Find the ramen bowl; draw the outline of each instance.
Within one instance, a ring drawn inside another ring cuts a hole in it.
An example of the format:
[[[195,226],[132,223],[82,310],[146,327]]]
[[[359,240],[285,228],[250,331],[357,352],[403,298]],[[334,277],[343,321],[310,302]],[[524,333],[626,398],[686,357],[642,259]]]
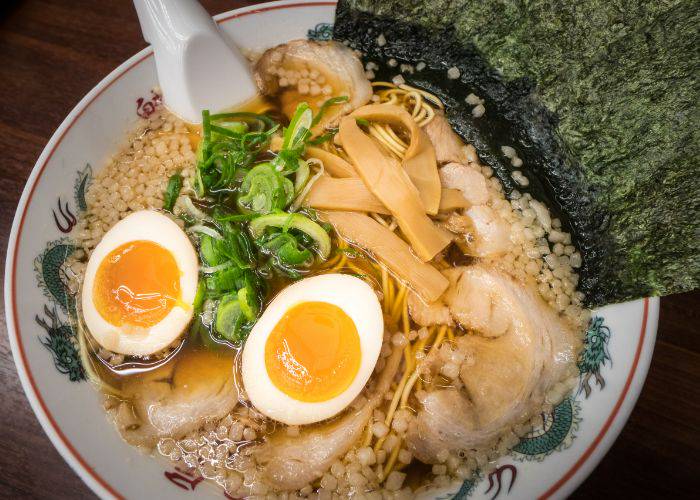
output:
[[[98,391],[87,382],[78,357],[76,335],[70,321],[72,291],[61,267],[73,250],[77,220],[86,207],[85,192],[107,158],[118,150],[122,138],[138,119],[148,117],[162,106],[152,49],[148,47],[120,65],[85,96],[60,125],[45,148],[32,171],[18,206],[10,236],[6,266],[5,297],[8,331],[13,354],[23,388],[45,432],[66,461],[97,495],[104,498],[151,497],[183,498],[220,496],[224,493],[193,472],[177,467],[164,458],[145,454],[125,443],[106,417]],[[652,355],[658,318],[659,300],[652,298],[608,306],[594,311],[578,362],[581,377],[573,393],[543,416],[543,425],[524,436],[510,453],[500,458],[492,471],[429,494],[435,498],[565,498],[588,476],[616,439],[631,412],[642,387]],[[298,38],[331,39],[335,3],[282,1],[236,10],[215,16],[220,26],[239,46],[256,51]]]

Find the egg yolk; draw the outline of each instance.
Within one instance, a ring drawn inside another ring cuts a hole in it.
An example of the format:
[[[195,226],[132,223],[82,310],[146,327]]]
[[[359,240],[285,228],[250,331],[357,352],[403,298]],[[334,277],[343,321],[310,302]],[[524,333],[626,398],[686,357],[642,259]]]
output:
[[[268,375],[275,386],[290,397],[303,402],[316,402],[325,401],[337,396],[348,388],[358,373],[361,357],[360,339],[354,322],[340,307],[326,302],[304,302],[289,309],[276,325],[268,337],[265,347],[265,362]]]
[[[127,325],[139,327],[149,327],[161,321],[180,300],[180,272],[172,253],[154,241],[138,240],[121,245],[108,254],[100,264],[96,274],[93,290],[93,302],[100,315],[111,324],[117,326]]]

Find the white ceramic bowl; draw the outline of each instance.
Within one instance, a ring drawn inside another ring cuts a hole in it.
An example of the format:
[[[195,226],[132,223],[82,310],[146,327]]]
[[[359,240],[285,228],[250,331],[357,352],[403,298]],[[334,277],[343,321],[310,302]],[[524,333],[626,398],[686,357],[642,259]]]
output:
[[[155,498],[164,497],[223,496],[222,492],[179,470],[163,459],[145,456],[123,442],[103,412],[95,389],[82,380],[71,339],[73,334],[67,324],[66,294],[58,268],[69,249],[75,218],[84,206],[84,189],[91,179],[93,169],[99,169],[137,119],[137,114],[149,114],[159,101],[151,92],[157,82],[152,50],[148,47],[119,66],[81,100],[51,138],[31,173],[18,206],[9,241],[6,266],[5,297],[8,332],[19,375],[32,408],[51,441],[77,474],[101,497]],[[612,444],[630,414],[645,379],[655,340],[659,299],[645,299],[599,309],[587,337],[579,391],[556,408],[543,429],[524,439],[512,454],[501,459],[499,468],[491,474],[433,495],[437,498],[529,498],[566,497],[589,474]],[[240,46],[258,49],[306,36],[330,38],[335,3],[283,1],[241,9],[219,15],[215,18]]]

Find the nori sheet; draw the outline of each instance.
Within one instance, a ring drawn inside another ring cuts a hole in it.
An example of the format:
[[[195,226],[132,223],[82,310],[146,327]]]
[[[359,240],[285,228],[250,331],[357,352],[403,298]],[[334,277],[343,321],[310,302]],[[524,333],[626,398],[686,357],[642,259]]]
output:
[[[400,73],[398,66],[388,67],[389,59],[408,64],[426,63],[426,70],[402,73],[408,83],[435,93],[446,103],[447,117],[458,133],[477,148],[481,159],[493,168],[509,194],[515,188],[545,202],[563,223],[583,257],[579,287],[591,307],[648,296],[669,294],[697,288],[700,281],[700,150],[698,96],[700,10],[693,1],[645,2],[631,0],[511,1],[340,0],[337,9],[333,37],[361,51],[364,59],[381,65],[376,78],[388,80]],[[523,160],[522,172],[531,180],[527,189],[515,185],[510,175],[514,169],[499,147],[513,145]],[[486,100],[486,115],[474,120],[464,98],[471,92]],[[458,67],[460,79],[447,79],[447,68]],[[376,42],[381,33],[387,41],[382,47]]]

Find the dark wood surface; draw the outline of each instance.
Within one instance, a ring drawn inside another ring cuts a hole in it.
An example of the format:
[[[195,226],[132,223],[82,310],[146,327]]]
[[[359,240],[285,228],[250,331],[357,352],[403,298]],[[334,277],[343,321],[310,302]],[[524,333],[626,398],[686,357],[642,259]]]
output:
[[[38,156],[55,129],[80,98],[121,62],[145,46],[131,2],[124,0],[43,0],[12,2],[5,0],[0,7],[0,243],[4,258],[11,222],[22,188]],[[695,292],[662,299],[658,339],[648,378],[640,398],[624,430],[608,454],[575,494],[575,498],[653,497],[682,498],[695,496],[700,485],[700,337],[700,293]],[[27,402],[17,376],[5,331],[5,318],[3,313],[0,340],[0,498],[71,498],[94,497],[88,489],[63,461],[42,431]],[[203,2],[212,14],[258,2],[209,0]]]

